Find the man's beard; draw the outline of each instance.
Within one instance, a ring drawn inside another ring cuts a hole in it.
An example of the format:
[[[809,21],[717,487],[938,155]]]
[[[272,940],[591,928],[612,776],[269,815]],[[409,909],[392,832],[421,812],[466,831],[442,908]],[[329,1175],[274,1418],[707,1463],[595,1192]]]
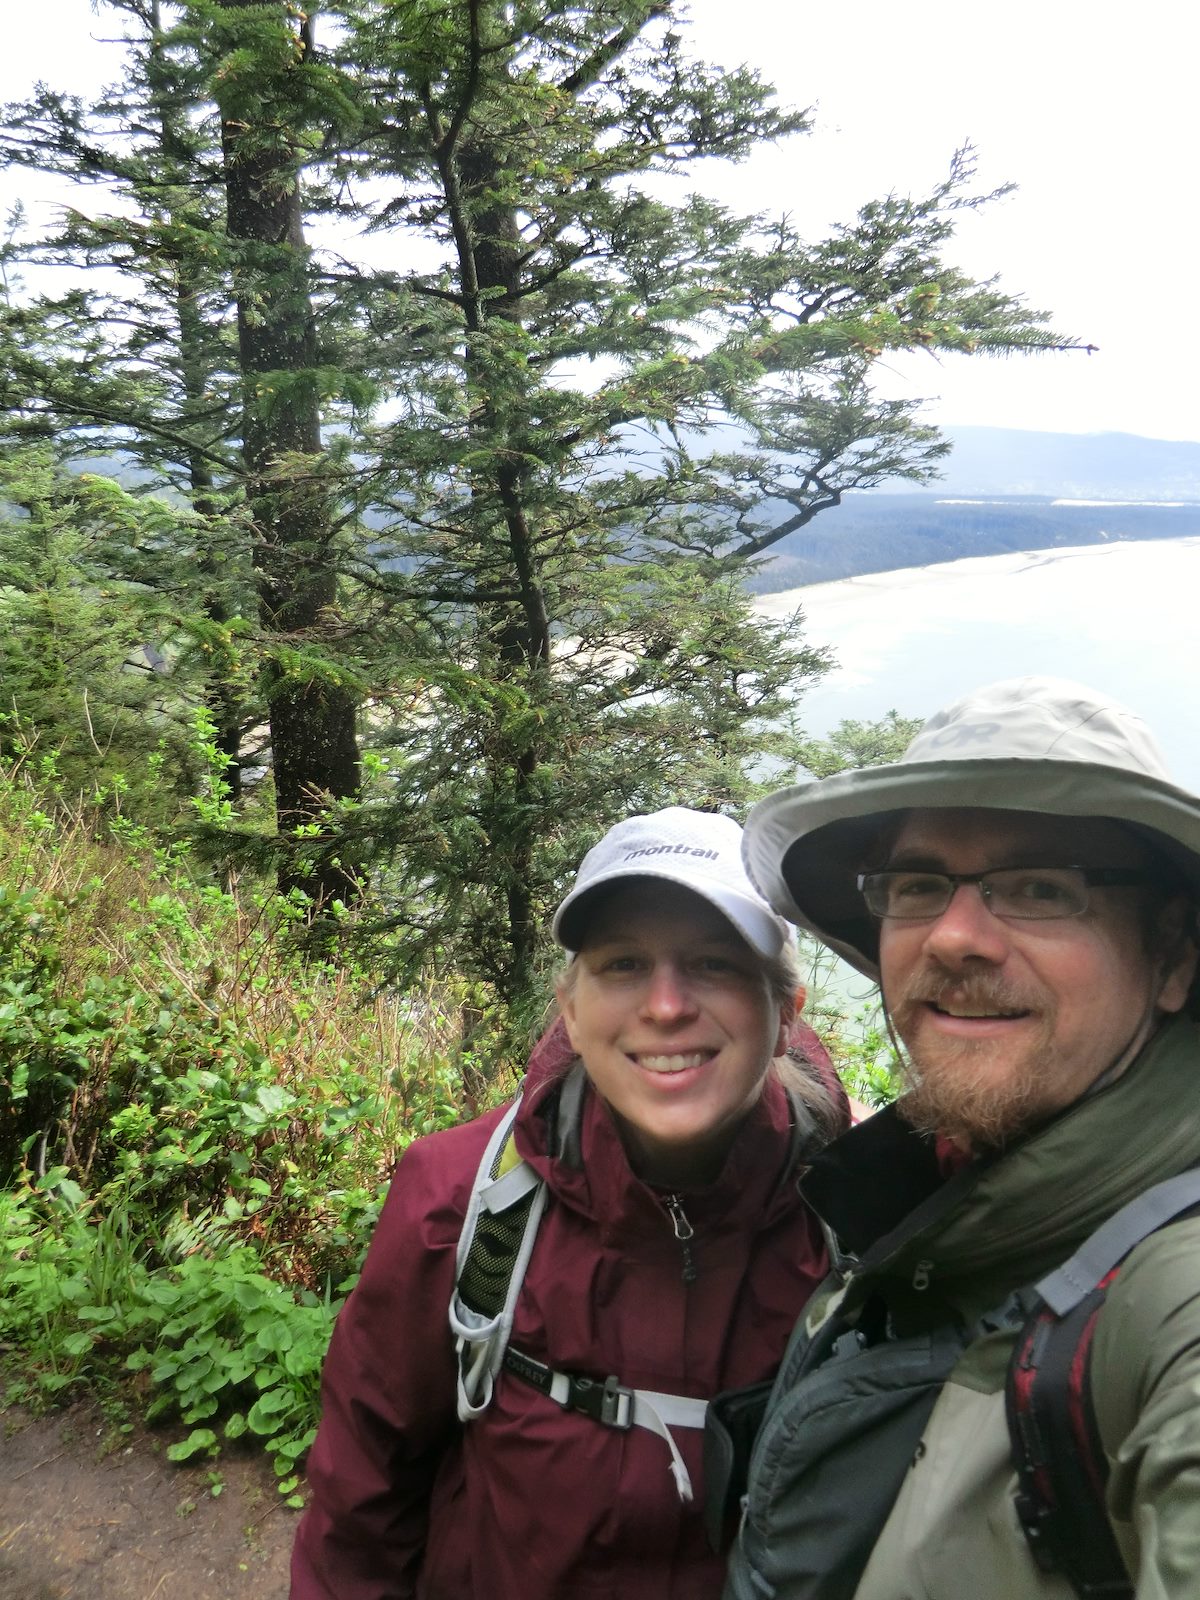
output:
[[[908,1085],[896,1109],[918,1131],[940,1134],[973,1151],[1000,1148],[1038,1121],[1045,1111],[1046,1086],[1056,1081],[1055,1012],[1051,996],[1042,991],[1035,998],[989,976],[962,978],[935,971],[915,974],[890,1010],[895,1029],[907,1046],[914,1039],[917,1045],[903,1071]],[[1038,1035],[1016,1046],[989,1039],[956,1041],[940,1037],[923,1050],[916,1021],[928,1002],[939,1003],[950,998],[957,1007],[1013,1013],[1032,1010],[1038,1018]]]

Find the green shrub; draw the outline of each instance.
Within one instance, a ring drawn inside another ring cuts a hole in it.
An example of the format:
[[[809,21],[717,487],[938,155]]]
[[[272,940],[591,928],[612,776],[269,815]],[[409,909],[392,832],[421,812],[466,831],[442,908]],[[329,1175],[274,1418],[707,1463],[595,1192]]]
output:
[[[337,1309],[357,1272],[397,1156],[412,1138],[459,1120],[489,1090],[485,1063],[472,1057],[465,1089],[461,1061],[462,1003],[451,987],[432,985],[405,997],[380,994],[367,975],[308,957],[293,938],[297,910],[289,900],[245,886],[232,891],[192,878],[186,849],[158,847],[128,819],[54,810],[22,773],[0,780],[0,1138],[0,1343],[11,1379],[30,1397],[51,1398],[72,1387],[122,1384],[141,1398],[148,1417],[174,1420],[190,1430],[169,1453],[176,1459],[214,1454],[228,1438],[255,1437],[270,1451],[287,1494],[316,1424],[319,1370]]]
[[[0,1299],[0,1334],[23,1350],[26,1386],[35,1394],[51,1397],[72,1384],[109,1382],[118,1370],[148,1376],[146,1420],[178,1419],[192,1430],[166,1453],[174,1461],[218,1453],[220,1442],[251,1433],[270,1451],[285,1493],[295,1491],[295,1471],[316,1430],[320,1368],[341,1298],[290,1292],[265,1274],[257,1253],[244,1244],[216,1253],[196,1243],[194,1252],[175,1264],[155,1264],[156,1253],[131,1222],[133,1194],[119,1190],[89,1201],[59,1168],[36,1190],[25,1172],[16,1187],[0,1195],[3,1289]]]
[[[807,936],[801,939],[801,962],[807,993],[804,1015],[820,1035],[849,1094],[870,1108],[879,1108],[893,1101],[902,1088],[899,1057],[888,1033],[880,997],[874,985],[839,962],[832,952]]]

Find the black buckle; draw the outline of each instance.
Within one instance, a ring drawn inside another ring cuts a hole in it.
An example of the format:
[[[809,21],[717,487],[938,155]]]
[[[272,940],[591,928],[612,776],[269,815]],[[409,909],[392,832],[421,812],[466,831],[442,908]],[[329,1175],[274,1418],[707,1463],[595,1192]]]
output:
[[[624,1431],[633,1427],[634,1392],[622,1386],[615,1375],[611,1375],[602,1382],[582,1376],[570,1375],[567,1409],[579,1411],[604,1425]]]

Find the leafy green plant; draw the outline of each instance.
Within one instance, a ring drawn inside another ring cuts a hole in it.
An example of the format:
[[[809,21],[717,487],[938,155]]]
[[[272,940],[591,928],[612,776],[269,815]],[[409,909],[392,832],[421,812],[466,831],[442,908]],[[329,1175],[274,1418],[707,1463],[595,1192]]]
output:
[[[881,999],[875,986],[846,966],[832,952],[809,937],[801,937],[801,966],[807,991],[805,1015],[824,1041],[849,1095],[874,1109],[890,1103],[902,1089],[899,1058],[887,1030]]]
[[[307,1296],[298,1301],[265,1275],[254,1252],[243,1245],[220,1257],[194,1255],[146,1284],[127,1320],[128,1332],[145,1338],[126,1358],[127,1371],[148,1373],[156,1391],[147,1411],[148,1421],[176,1414],[192,1431],[168,1450],[168,1458],[179,1461],[218,1454],[221,1442],[253,1433],[270,1452],[284,1489],[293,1492],[295,1467],[313,1440],[317,1420],[320,1370],[339,1300]]]
[[[14,1189],[0,1192],[0,1247],[4,1266],[0,1296],[0,1331],[23,1347],[31,1364],[31,1384],[34,1391],[49,1396],[74,1383],[102,1378],[104,1348],[123,1334],[127,1309],[136,1299],[146,1278],[146,1243],[138,1239],[125,1207],[117,1203],[102,1212],[93,1207],[61,1167],[48,1173],[38,1189],[25,1169]]]
[[[191,1428],[187,1436],[167,1449],[169,1459],[179,1461],[218,1454],[222,1442],[253,1434],[271,1454],[284,1493],[294,1495],[296,1468],[316,1432],[320,1369],[341,1297],[293,1293],[264,1274],[258,1254],[243,1244],[216,1255],[200,1249],[176,1263],[163,1262],[129,1222],[128,1190],[88,1199],[59,1168],[37,1189],[26,1171],[17,1187],[0,1195],[0,1236],[3,1240],[3,1290],[0,1294],[0,1333],[22,1349],[29,1392],[50,1398],[73,1384],[111,1381],[118,1371],[147,1374],[150,1384],[145,1411],[146,1420],[177,1419]]]

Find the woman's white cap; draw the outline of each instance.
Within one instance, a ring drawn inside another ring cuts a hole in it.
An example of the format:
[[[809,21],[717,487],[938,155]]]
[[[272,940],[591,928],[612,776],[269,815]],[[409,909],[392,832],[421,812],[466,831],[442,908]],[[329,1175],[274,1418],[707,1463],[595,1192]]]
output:
[[[773,960],[793,934],[786,921],[774,913],[748,878],[742,859],[742,828],[728,816],[671,806],[653,814],[630,817],[615,825],[584,857],[572,889],[559,906],[552,921],[552,936],[569,951],[579,950],[586,928],[588,899],[601,888],[631,878],[665,879],[683,886],[714,906],[760,956]]]

